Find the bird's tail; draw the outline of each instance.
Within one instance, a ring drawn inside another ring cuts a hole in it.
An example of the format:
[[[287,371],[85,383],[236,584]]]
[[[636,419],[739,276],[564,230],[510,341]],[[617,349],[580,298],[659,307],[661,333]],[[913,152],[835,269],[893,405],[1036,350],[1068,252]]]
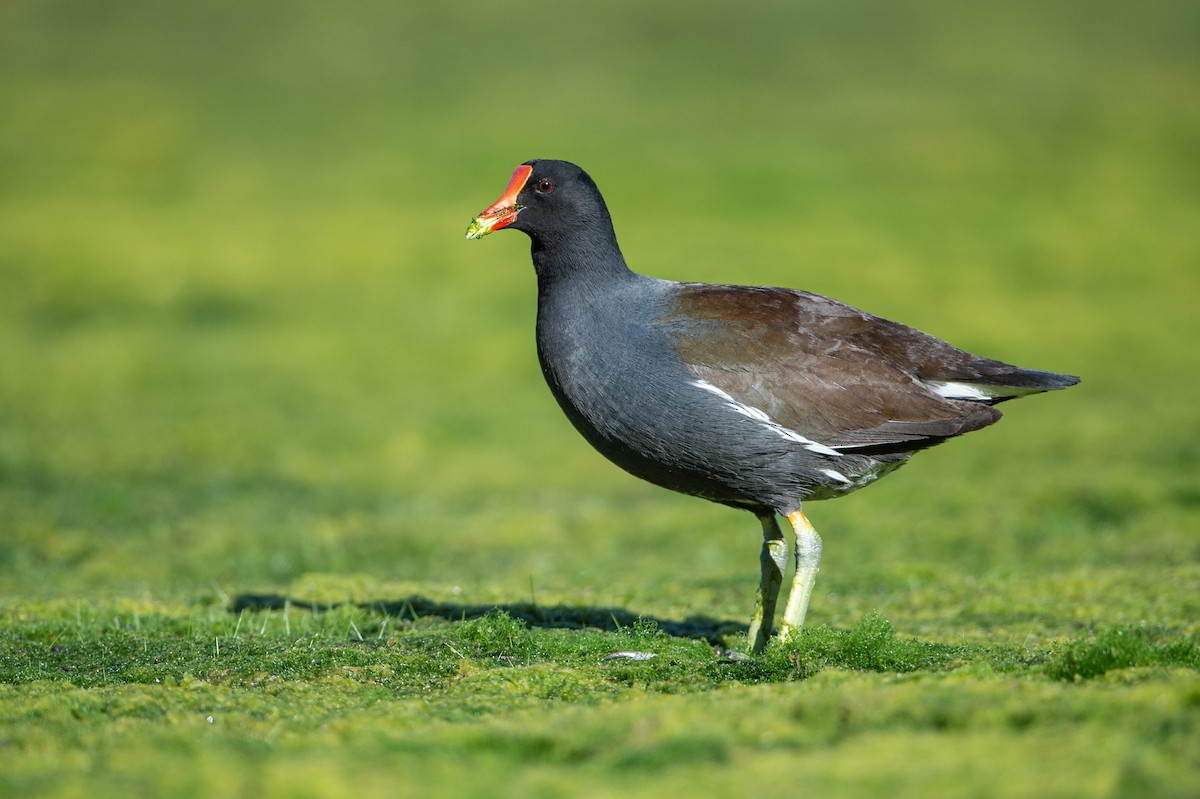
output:
[[[1070,387],[1081,381],[1076,376],[1018,367],[989,359],[981,359],[971,365],[970,373],[952,379],[930,382],[930,387],[941,396],[953,399],[969,400],[994,404],[1027,395]]]

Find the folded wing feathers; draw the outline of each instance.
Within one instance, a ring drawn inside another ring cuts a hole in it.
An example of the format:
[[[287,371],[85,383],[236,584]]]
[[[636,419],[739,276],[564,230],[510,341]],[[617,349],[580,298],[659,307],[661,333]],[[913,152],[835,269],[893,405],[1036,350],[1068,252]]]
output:
[[[688,314],[672,328],[676,346],[694,376],[716,386],[734,401],[755,408],[766,408],[772,421],[840,451],[866,449],[917,449],[995,423],[1002,414],[992,405],[1012,398],[1075,385],[1077,377],[1018,367],[971,354],[919,330],[864,313],[837,301],[804,292],[693,285],[686,287]],[[843,390],[854,385],[858,402],[849,399]],[[739,364],[730,354],[740,353],[747,359]],[[793,353],[780,362],[779,352]],[[688,334],[703,331],[697,339]],[[708,301],[716,294],[721,302]]]

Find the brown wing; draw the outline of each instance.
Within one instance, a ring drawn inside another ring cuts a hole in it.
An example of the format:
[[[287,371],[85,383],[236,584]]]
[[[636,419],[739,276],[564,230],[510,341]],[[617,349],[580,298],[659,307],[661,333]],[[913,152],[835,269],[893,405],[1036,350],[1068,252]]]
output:
[[[930,382],[981,380],[980,365],[1008,366],[974,356],[917,330],[876,317],[817,294],[781,289],[682,283],[675,297],[675,308],[660,320],[691,374],[720,388],[739,402],[765,411],[774,421],[820,443],[839,448],[878,447],[914,448],[989,425],[1000,418],[1000,412],[987,404],[943,397],[930,388]]]

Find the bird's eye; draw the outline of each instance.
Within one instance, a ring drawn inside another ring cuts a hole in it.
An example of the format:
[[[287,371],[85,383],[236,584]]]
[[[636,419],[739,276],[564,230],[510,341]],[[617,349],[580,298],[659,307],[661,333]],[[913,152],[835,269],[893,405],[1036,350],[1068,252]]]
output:
[[[550,179],[543,178],[537,182],[535,189],[538,193],[547,194],[551,193],[555,189],[555,184]]]

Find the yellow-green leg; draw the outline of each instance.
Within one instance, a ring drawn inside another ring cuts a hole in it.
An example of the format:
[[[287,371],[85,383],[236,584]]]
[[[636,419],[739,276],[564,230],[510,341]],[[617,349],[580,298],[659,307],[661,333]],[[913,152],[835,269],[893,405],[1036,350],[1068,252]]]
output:
[[[778,635],[779,641],[785,641],[803,625],[816,576],[820,563],[822,551],[822,543],[819,535],[800,509],[786,515],[795,533],[795,572]]]
[[[749,642],[753,653],[759,653],[763,650],[770,635],[773,626],[779,592],[782,584],[787,555],[787,543],[773,512],[766,512],[758,515],[763,529],[763,545],[760,556],[761,566],[761,578],[756,600],[755,610],[749,628]]]

